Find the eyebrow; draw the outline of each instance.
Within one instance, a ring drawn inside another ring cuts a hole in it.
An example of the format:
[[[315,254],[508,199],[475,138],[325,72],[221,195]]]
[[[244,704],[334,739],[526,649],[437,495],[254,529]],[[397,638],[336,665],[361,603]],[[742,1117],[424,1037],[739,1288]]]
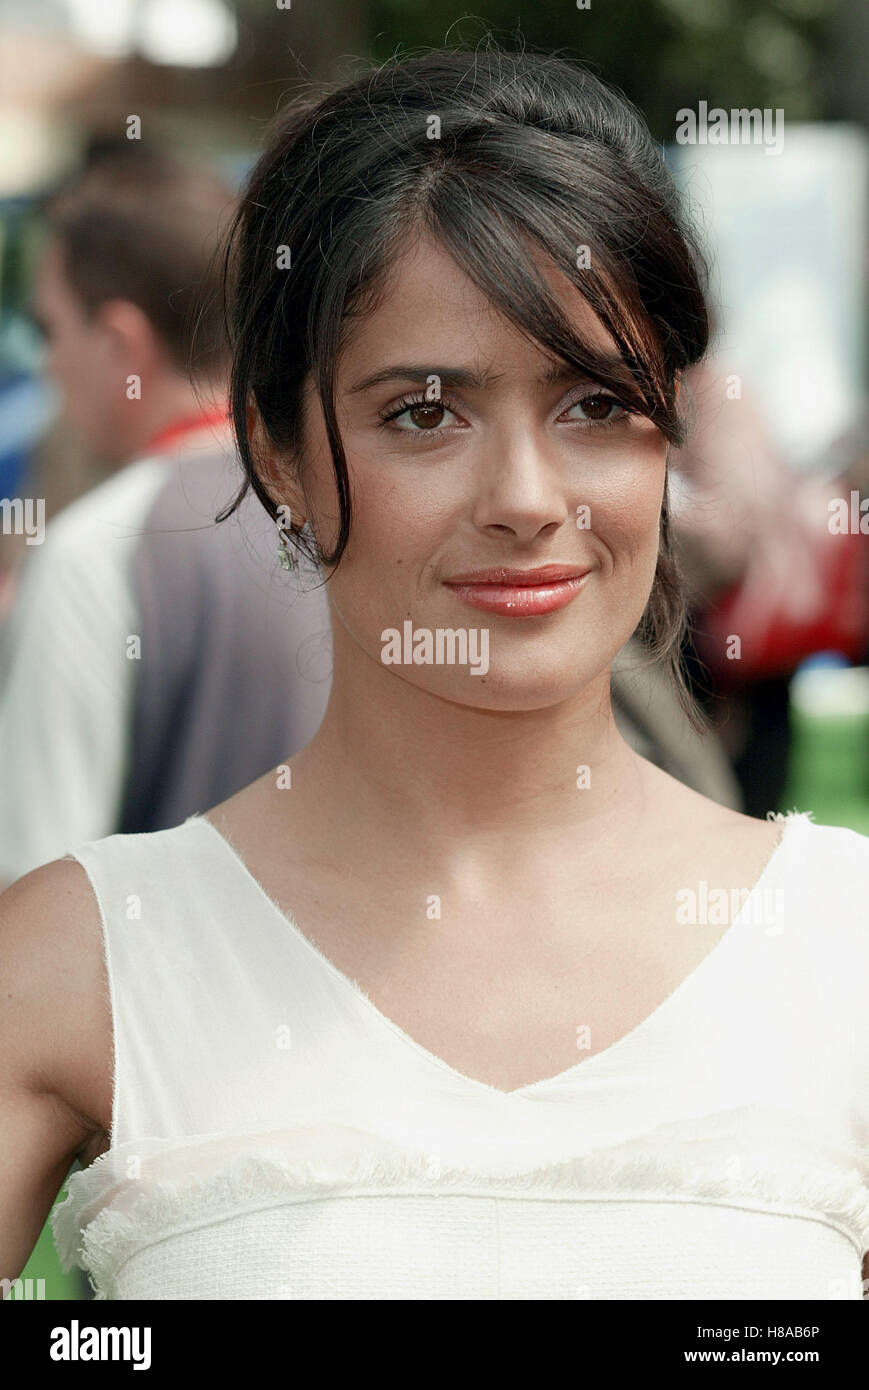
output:
[[[407,364],[395,364],[383,368],[365,377],[348,389],[350,394],[363,392],[383,383],[396,380],[409,380],[425,385],[430,376],[437,376],[443,386],[468,390],[483,389],[503,379],[504,372],[476,372],[469,368]],[[565,362],[560,361],[549,365],[537,379],[538,385],[545,386],[559,384],[582,376],[582,371]],[[614,368],[624,368],[624,363],[619,356],[608,356],[603,360]]]

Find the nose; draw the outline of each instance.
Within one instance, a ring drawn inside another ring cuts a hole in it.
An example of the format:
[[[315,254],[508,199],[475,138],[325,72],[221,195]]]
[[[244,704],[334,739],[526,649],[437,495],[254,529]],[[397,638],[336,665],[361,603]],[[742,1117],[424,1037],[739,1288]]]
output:
[[[562,525],[570,515],[562,460],[548,453],[542,440],[532,430],[510,429],[494,434],[478,463],[473,511],[473,522],[479,530],[512,535],[522,542],[531,541],[544,531]]]

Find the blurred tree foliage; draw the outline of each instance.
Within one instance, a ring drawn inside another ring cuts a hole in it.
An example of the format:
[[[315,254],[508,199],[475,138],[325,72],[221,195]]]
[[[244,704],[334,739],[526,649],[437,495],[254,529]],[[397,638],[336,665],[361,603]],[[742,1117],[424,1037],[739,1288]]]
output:
[[[518,48],[523,41],[530,48],[554,51],[583,62],[608,81],[620,87],[643,112],[657,140],[673,139],[677,111],[705,99],[710,106],[783,108],[786,118],[794,121],[827,117],[823,76],[836,0],[590,0],[589,9],[578,9],[576,0],[545,0],[519,5],[518,0],[480,0],[468,11],[449,0],[369,0],[369,51],[379,60],[409,48],[467,42],[474,44],[488,28],[506,48]]]

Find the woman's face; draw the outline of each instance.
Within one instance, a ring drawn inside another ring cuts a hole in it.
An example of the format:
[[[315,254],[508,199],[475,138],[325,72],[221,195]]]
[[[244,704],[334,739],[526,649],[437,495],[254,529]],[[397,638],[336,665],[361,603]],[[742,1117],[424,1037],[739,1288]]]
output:
[[[350,541],[338,567],[328,571],[336,656],[375,662],[385,673],[452,702],[488,709],[529,710],[568,700],[606,669],[641,619],[655,575],[667,442],[648,419],[627,414],[602,387],[573,373],[547,381],[546,372],[566,367],[520,335],[435,242],[423,239],[394,267],[387,294],[371,317],[361,317],[339,361],[336,403],[354,502]],[[337,533],[337,500],[321,405],[309,381],[305,407],[304,511],[323,550],[329,550]],[[615,356],[616,346],[565,275],[543,270],[580,335]],[[526,578],[497,571],[530,571],[551,569]]]

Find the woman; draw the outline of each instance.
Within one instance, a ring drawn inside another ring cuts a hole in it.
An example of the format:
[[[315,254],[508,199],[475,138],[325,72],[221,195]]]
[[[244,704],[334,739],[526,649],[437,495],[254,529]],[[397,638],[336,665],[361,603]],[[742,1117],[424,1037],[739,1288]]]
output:
[[[708,325],[697,254],[655,144],[623,97],[559,57],[507,54],[491,43],[483,52],[441,51],[384,66],[282,117],[252,177],[232,242],[235,428],[248,478],[274,519],[283,562],[305,583],[315,560],[328,584],[334,654],[332,698],[319,734],[289,763],[171,831],[98,840],[26,877],[3,896],[5,1133],[14,1133],[12,1179],[3,1184],[3,1273],[18,1273],[74,1155],[82,1164],[54,1221],[61,1257],[89,1269],[99,1298],[379,1298],[860,1297],[860,1259],[869,1244],[867,1033],[857,985],[869,962],[863,899],[869,840],[796,813],[756,821],[703,798],[632,752],[612,722],[609,665],[639,626],[653,657],[676,667],[682,608],[667,519],[667,451],[684,436],[676,399],[680,374],[703,355]]]

